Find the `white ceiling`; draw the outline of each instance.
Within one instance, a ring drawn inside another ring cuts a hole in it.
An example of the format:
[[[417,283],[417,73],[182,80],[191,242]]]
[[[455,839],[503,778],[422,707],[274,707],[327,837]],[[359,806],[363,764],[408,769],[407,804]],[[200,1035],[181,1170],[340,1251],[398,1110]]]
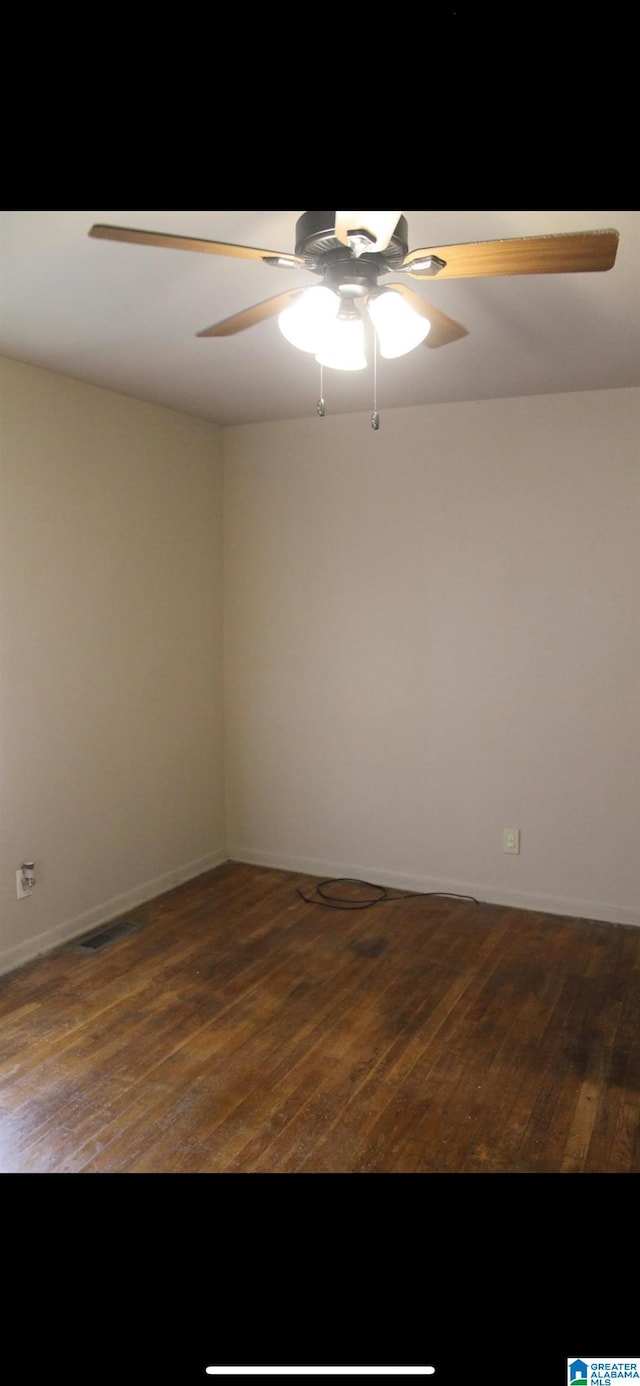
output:
[[[321,372],[313,357],[292,347],[281,335],[275,317],[227,338],[199,339],[196,332],[287,289],[321,282],[305,270],[276,270],[254,261],[97,240],[87,235],[93,223],[102,222],[293,253],[298,211],[140,211],[95,209],[91,211],[5,211],[0,218],[1,315],[0,350],[5,356],[226,425],[315,416]],[[468,329],[469,336],[435,350],[422,345],[404,358],[377,361],[377,407],[381,414],[393,407],[635,386],[640,385],[640,211],[407,211],[410,249],[500,238],[612,228],[621,234],[615,266],[607,272],[417,281],[390,274],[381,283],[404,282]],[[352,373],[324,370],[326,415],[373,409],[373,369]]]

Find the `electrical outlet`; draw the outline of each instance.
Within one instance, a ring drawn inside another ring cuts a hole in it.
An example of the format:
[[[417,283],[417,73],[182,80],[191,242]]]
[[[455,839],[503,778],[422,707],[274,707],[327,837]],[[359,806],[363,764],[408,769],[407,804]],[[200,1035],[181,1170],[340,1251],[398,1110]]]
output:
[[[505,828],[503,831],[503,850],[505,853],[520,854],[520,830],[513,828]]]
[[[25,882],[22,869],[16,870],[16,892],[18,900],[24,898],[32,893],[33,887],[30,885],[26,885]]]

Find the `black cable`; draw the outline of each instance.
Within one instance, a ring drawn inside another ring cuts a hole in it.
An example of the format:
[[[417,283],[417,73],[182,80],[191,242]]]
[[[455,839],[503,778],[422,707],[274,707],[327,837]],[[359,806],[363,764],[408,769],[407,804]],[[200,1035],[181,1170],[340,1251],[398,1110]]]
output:
[[[301,889],[297,888],[297,893],[304,902],[330,908],[352,910],[369,908],[382,903],[391,903],[395,901],[434,896],[462,900],[478,905],[479,901],[473,896],[441,891],[421,892],[409,892],[390,896],[386,887],[354,878],[331,878],[320,882],[316,888],[318,900],[305,895]],[[349,883],[380,892],[376,898],[363,901],[355,901],[344,897],[327,895],[324,888],[340,884]]]

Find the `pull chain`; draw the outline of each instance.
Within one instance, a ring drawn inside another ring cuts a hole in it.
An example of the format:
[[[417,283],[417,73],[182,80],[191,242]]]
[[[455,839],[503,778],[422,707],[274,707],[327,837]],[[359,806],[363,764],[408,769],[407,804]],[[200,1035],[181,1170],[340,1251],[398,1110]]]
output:
[[[371,425],[373,429],[377,431],[380,426],[380,418],[377,408],[377,339],[374,333],[374,370],[373,411],[371,415]],[[316,411],[319,417],[324,417],[326,413],[324,395],[324,369],[321,363],[320,372],[320,396],[316,405]]]
[[[320,397],[317,402],[317,413],[320,417],[324,417],[325,413],[325,403],[323,395],[323,366],[321,363],[320,374]]]
[[[377,336],[374,331],[374,383],[373,404],[374,408],[371,417],[371,425],[374,430],[378,430],[380,426],[380,418],[377,409]]]

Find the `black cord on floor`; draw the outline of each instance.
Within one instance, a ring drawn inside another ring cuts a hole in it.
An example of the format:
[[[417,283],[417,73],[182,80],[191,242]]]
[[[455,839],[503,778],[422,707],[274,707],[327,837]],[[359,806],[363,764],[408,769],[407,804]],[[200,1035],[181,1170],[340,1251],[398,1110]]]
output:
[[[329,908],[350,910],[367,909],[379,904],[416,898],[426,898],[432,896],[466,901],[478,905],[479,901],[473,896],[441,891],[421,892],[412,892],[390,895],[385,887],[354,878],[332,878],[320,882],[316,888],[317,898],[312,898],[304,894],[302,890],[297,887],[297,893],[304,902]],[[375,898],[363,901],[325,894],[325,888],[342,884],[352,884],[380,892]]]

